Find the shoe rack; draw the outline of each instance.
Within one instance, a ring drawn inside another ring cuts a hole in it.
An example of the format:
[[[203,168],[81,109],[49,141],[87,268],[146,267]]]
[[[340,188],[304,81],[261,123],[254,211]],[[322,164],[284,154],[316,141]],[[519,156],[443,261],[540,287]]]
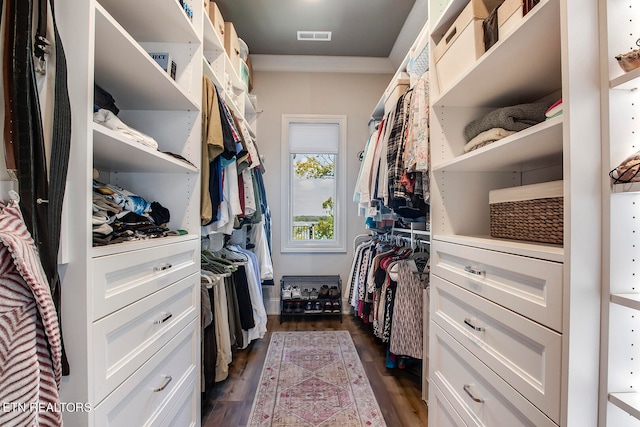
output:
[[[285,318],[292,317],[328,316],[339,317],[342,323],[342,283],[339,275],[326,275],[310,276],[301,275],[299,276],[283,276],[281,280],[280,319],[281,324]]]

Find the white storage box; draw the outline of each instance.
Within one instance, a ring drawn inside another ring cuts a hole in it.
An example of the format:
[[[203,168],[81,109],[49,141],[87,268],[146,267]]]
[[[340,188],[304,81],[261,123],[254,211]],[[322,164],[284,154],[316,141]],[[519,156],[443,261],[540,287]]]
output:
[[[241,64],[240,51],[238,37],[234,26],[232,22],[225,22],[224,27],[225,30],[224,35],[224,42],[225,50],[237,75],[240,76],[240,62]]]
[[[506,0],[498,9],[498,36],[499,40],[505,38],[518,26],[523,17],[523,0]]]
[[[214,2],[208,2],[208,8],[206,8],[207,12],[215,30],[220,38],[223,43],[225,39],[224,35],[225,33],[225,23],[222,15],[216,3]]]
[[[406,77],[402,76],[394,81],[386,90],[384,94],[384,109],[385,115],[389,112],[395,109],[397,102],[402,95],[409,87],[410,79],[407,74]]]
[[[500,2],[496,0],[471,0],[452,24],[435,47],[433,51],[440,92],[444,92],[462,75],[466,72],[485,51],[482,22]]]

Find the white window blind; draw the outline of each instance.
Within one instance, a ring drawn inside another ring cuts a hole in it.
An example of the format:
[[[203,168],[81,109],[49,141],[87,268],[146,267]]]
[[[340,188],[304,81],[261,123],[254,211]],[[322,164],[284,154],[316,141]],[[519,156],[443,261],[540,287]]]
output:
[[[340,127],[338,123],[298,123],[294,122],[289,124],[289,145],[290,153],[314,154],[331,153],[337,154],[339,152],[340,134]]]

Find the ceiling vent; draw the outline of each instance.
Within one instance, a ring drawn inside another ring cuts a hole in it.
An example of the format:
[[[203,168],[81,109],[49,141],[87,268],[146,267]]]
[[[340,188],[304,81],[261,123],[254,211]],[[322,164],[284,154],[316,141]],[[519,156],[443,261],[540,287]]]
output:
[[[331,41],[331,31],[297,31],[297,40],[302,41]]]

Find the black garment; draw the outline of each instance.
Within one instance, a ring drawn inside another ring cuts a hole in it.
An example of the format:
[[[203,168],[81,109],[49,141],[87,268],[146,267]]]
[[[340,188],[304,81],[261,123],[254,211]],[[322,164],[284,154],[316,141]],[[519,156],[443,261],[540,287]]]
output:
[[[13,149],[8,158],[15,158],[19,186],[20,204],[25,223],[35,242],[43,269],[48,280],[56,310],[60,320],[60,280],[57,268],[61,214],[65,188],[69,154],[71,121],[66,76],[66,59],[57,28],[53,0],[38,0],[35,10],[35,0],[7,0],[3,38],[4,52],[5,138],[9,135],[10,143]],[[38,32],[47,31],[42,18],[46,18],[50,6],[53,23],[56,63],[53,121],[54,125],[51,144],[51,172],[47,172],[44,135],[36,77],[34,53],[42,60],[46,60],[45,49],[47,44],[39,33],[40,38],[35,37],[32,24],[34,11],[38,11],[39,21]],[[62,351],[62,374],[69,375],[69,367],[63,344]]]
[[[245,266],[240,265],[233,275],[236,286],[236,290],[238,302],[240,322],[243,330],[248,330],[256,326],[253,317],[253,309],[250,296]]]
[[[170,220],[170,213],[168,209],[163,206],[159,203],[155,201],[151,203],[151,210],[149,214],[153,221],[157,225],[163,225],[167,224]]]
[[[236,154],[236,143],[232,133],[231,126],[226,117],[225,107],[223,97],[222,98],[218,92],[218,104],[222,130],[223,142],[223,146],[224,150],[221,154],[222,157],[228,160],[233,158]]]
[[[115,101],[111,94],[96,84],[94,87],[94,111],[97,111],[99,109],[106,109],[110,111],[115,115],[119,114],[119,110],[115,103]]]
[[[225,277],[225,284],[227,299],[229,323],[231,343],[232,347],[244,348],[244,338],[242,332],[238,300],[235,283],[234,284],[233,276]]]
[[[215,383],[215,371],[217,360],[217,344],[215,330],[216,323],[215,314],[213,317],[212,323],[205,328],[203,332],[203,366],[205,391],[209,390]],[[214,293],[212,289],[208,289],[212,310],[215,310],[215,306]]]

